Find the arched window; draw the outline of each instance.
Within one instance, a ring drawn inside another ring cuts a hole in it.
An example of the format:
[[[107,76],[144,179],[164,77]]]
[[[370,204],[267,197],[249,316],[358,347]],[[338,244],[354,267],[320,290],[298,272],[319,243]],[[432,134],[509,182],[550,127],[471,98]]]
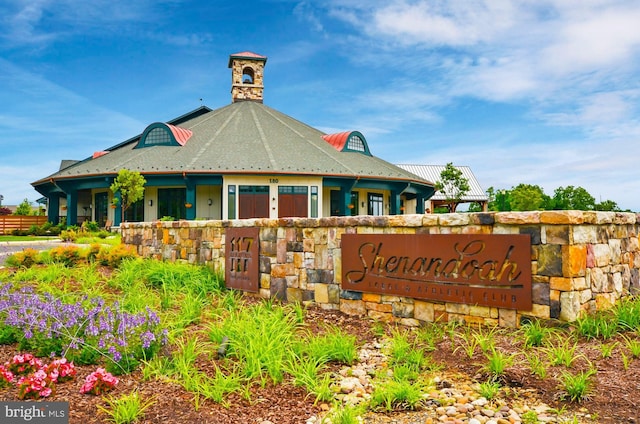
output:
[[[361,152],[366,152],[365,148],[365,144],[361,137],[359,135],[355,134],[351,134],[347,141],[346,148],[346,150]]]
[[[323,135],[322,138],[330,144],[337,150],[341,152],[358,152],[366,155],[371,156],[367,143],[363,135],[357,131],[348,131],[340,133]]]
[[[147,146],[154,145],[171,145],[172,143],[171,135],[167,129],[162,127],[157,127],[152,129],[147,133],[144,144]]]
[[[148,126],[143,133],[136,147],[138,148],[156,146],[182,146],[186,143],[193,133],[191,130],[168,124],[158,122]]]
[[[248,66],[243,69],[242,82],[244,84],[254,84],[254,71],[250,66],[249,68]]]

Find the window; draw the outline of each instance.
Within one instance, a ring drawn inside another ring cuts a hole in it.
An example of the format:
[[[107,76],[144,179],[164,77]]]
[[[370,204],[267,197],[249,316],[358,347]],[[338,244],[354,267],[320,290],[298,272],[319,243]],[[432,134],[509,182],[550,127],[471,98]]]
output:
[[[368,214],[378,216],[383,215],[383,195],[376,193],[368,193]]]
[[[193,133],[191,130],[169,124],[158,122],[151,124],[146,128],[141,136],[136,148],[158,146],[183,146],[189,140]]]
[[[317,218],[318,216],[318,186],[311,186],[311,217],[313,218]]]
[[[351,192],[350,202],[348,206],[347,216],[348,215],[355,216],[359,214],[359,196],[358,192]]]
[[[125,221],[130,222],[140,222],[144,221],[144,200],[142,199],[129,206],[125,212]]]
[[[168,130],[163,128],[157,127],[149,131],[146,136],[145,141],[145,145],[149,146],[150,145],[170,145],[172,140]]]
[[[346,149],[353,151],[364,152],[366,151],[364,142],[360,136],[356,134],[351,134],[348,140],[346,145]]]
[[[158,217],[170,216],[177,220],[186,218],[186,209],[185,205],[186,195],[186,188],[169,188],[167,189],[158,189]]]
[[[235,219],[236,217],[236,186],[231,184],[228,188],[228,219]]]

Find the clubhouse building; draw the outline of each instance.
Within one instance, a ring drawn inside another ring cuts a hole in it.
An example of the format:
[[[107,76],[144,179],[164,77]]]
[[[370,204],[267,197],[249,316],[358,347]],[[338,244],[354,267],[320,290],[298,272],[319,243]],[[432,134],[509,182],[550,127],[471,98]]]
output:
[[[125,221],[151,221],[170,217],[176,220],[305,217],[313,218],[356,215],[393,215],[405,213],[424,213],[425,201],[434,195],[434,183],[372,155],[364,135],[357,131],[326,134],[263,104],[263,76],[267,58],[250,51],[230,55],[229,66],[232,72],[232,104],[215,110],[203,106],[167,122],[152,122],[142,133],[80,161],[63,160],[57,172],[32,183],[33,187],[48,200],[48,220],[57,224],[63,216],[69,226],[93,219],[100,224],[118,226],[121,220],[121,202],[113,206],[113,194],[109,188],[121,168],[140,172],[146,180],[144,198],[125,211]]]

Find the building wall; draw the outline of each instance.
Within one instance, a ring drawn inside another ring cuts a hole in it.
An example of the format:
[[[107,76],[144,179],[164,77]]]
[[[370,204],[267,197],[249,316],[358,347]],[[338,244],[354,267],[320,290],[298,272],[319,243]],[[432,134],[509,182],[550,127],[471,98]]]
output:
[[[313,301],[327,309],[335,309],[351,315],[364,315],[380,320],[412,325],[427,321],[480,323],[516,327],[524,316],[573,321],[581,315],[610,307],[622,298],[640,291],[640,249],[639,244],[640,214],[628,213],[565,211],[538,211],[532,212],[471,213],[382,216],[364,216],[305,219],[155,222],[151,223],[124,223],[121,228],[124,243],[137,246],[138,252],[146,257],[203,264],[219,269],[224,268],[226,228],[243,227],[258,227],[260,235],[260,254],[259,295],[291,301]],[[341,290],[341,236],[346,233],[380,234],[529,234],[531,238],[531,251],[533,307],[531,312],[455,303],[427,301],[395,296]]]

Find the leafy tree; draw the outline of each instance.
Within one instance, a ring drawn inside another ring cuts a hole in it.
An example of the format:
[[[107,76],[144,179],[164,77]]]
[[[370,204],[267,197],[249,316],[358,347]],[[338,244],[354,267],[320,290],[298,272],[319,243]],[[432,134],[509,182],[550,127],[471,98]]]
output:
[[[546,209],[550,201],[549,196],[545,194],[542,188],[538,185],[520,184],[510,190],[510,202],[511,210],[516,211],[525,211],[542,210]]]
[[[468,208],[468,212],[482,212],[482,207],[480,203],[476,202],[471,202]]]
[[[486,191],[489,198],[488,205],[488,210],[493,211],[511,211],[510,201],[510,197],[511,193],[510,190],[500,189],[497,190],[490,186]]]
[[[122,203],[121,208],[121,220],[124,221],[125,211],[134,203],[143,198],[144,194],[144,186],[146,183],[146,179],[137,171],[131,171],[127,169],[121,169],[118,173],[118,175],[110,187],[110,190],[115,194],[120,193],[120,198]],[[118,198],[114,196],[113,204],[118,204]]]
[[[601,211],[621,211],[621,210],[615,201],[610,200],[606,200],[599,203],[595,204],[594,210]]]
[[[32,213],[32,208],[31,204],[28,199],[25,198],[18,206],[14,214],[15,215],[20,215],[24,216],[31,215]]]
[[[551,209],[562,210],[595,210],[595,198],[588,193],[587,190],[581,187],[575,187],[570,185],[565,188],[561,186],[556,189],[550,205]]]
[[[442,192],[445,196],[445,201],[449,212],[455,212],[460,201],[470,190],[468,179],[464,177],[462,171],[457,168],[456,169],[451,162],[446,165],[444,170],[440,173],[440,181],[437,182],[435,186],[436,190]]]
[[[8,215],[12,214],[12,210],[7,207],[0,207],[0,216],[4,215]]]

